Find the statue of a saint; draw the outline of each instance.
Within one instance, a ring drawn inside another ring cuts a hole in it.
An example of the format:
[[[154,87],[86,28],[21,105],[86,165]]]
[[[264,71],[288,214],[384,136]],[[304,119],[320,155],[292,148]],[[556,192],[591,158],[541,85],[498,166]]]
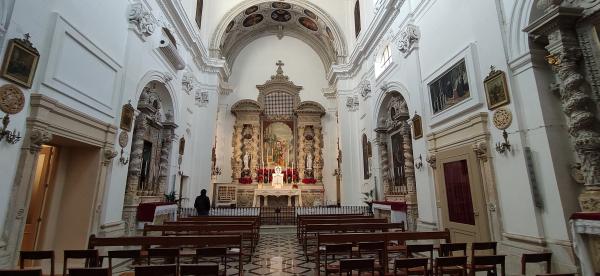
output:
[[[313,157],[311,152],[308,152],[306,158],[306,169],[311,170],[312,170],[313,166]]]
[[[250,156],[248,152],[246,151],[243,156],[243,170],[249,170],[249,162]]]

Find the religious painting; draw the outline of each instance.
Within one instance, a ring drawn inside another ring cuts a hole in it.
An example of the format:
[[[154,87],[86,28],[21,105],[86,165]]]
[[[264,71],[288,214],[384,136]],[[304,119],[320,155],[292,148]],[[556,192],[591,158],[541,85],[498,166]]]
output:
[[[326,32],[330,40],[332,41],[336,40],[334,38],[334,36],[331,30],[327,25],[326,28]]]
[[[39,57],[39,52],[32,45],[28,38],[24,39],[12,39],[8,42],[0,74],[4,78],[27,88],[31,88],[38,63]]]
[[[243,26],[246,27],[250,27],[255,25],[263,21],[264,18],[262,14],[253,14],[249,16],[243,21]]]
[[[121,129],[128,132],[131,131],[133,122],[134,112],[134,107],[129,103],[122,107],[121,117],[120,126]]]
[[[277,166],[288,167],[292,167],[294,160],[293,155],[294,135],[290,123],[282,122],[273,122],[264,127],[264,138],[262,159],[262,167],[267,167],[271,168]]]
[[[365,133],[362,136],[362,142],[363,162],[363,175],[365,180],[370,178],[369,158],[369,151],[368,146],[369,148],[369,142],[367,137]]]
[[[276,21],[281,22],[286,22],[290,20],[291,19],[291,15],[290,12],[282,9],[280,9],[273,11],[271,14],[271,18]]]
[[[470,97],[470,93],[468,77],[466,67],[465,60],[463,59],[429,84],[430,95],[433,114],[439,113],[466,100]]]
[[[235,21],[232,20],[228,25],[226,28],[225,32],[228,33],[231,31],[235,24]]]
[[[392,149],[391,153],[392,157],[392,167],[393,171],[392,173],[394,186],[402,186],[404,183],[404,161],[403,142],[403,138],[401,132],[397,132],[391,136],[391,143]]]
[[[246,9],[245,12],[246,15],[249,15],[255,12],[259,9],[258,6],[254,5],[255,6],[252,6]]]
[[[315,20],[317,20],[317,15],[311,11],[306,9],[304,10],[304,14],[311,18]]]
[[[291,9],[292,6],[288,3],[280,2],[274,2],[273,4],[272,2],[272,7],[276,9]]]
[[[311,19],[307,17],[300,17],[298,20],[300,24],[307,28],[308,29],[314,31],[318,31],[318,27],[316,22]]]
[[[412,117],[413,133],[413,138],[416,140],[423,137],[422,125],[421,116],[415,114],[413,118]]]
[[[496,70],[492,68],[490,74],[485,78],[484,82],[485,90],[487,101],[488,109],[493,110],[497,108],[505,105],[510,102],[507,83],[505,73],[500,70]]]

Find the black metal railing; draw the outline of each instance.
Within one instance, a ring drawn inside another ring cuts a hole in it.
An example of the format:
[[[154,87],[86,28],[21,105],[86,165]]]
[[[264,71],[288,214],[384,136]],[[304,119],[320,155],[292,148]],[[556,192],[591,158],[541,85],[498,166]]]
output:
[[[228,208],[211,208],[209,215],[212,216],[260,216],[262,225],[295,225],[297,216],[300,215],[327,215],[346,214],[369,215],[371,214],[371,210],[369,206],[335,206],[333,207],[250,207]],[[194,208],[180,208],[180,217],[196,216],[196,212]]]

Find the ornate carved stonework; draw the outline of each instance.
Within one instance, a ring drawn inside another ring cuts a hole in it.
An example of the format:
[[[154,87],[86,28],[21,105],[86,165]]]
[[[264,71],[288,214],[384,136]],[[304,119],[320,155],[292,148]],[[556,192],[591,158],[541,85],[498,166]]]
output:
[[[25,103],[25,98],[23,93],[21,89],[17,86],[13,84],[7,84],[0,87],[0,110],[8,114],[16,114],[23,110]]]
[[[501,130],[504,130],[511,126],[512,120],[512,114],[508,108],[503,107],[496,110],[493,115],[493,122],[495,127]]]
[[[33,129],[30,135],[30,151],[32,154],[39,151],[40,150],[42,145],[48,143],[52,138],[52,136],[48,131],[39,129]]]
[[[434,153],[430,153],[426,158],[426,162],[428,163],[431,168],[435,170],[437,168],[436,165],[436,155]]]
[[[370,97],[372,91],[371,90],[371,85],[369,81],[367,80],[366,80],[361,83],[360,93],[363,98],[364,99],[368,99],[366,98]]]
[[[142,3],[135,3],[130,6],[129,13],[129,22],[135,25],[138,31],[145,36],[149,36],[153,34],[155,30],[156,26],[156,20],[152,14],[146,9]]]
[[[197,81],[194,75],[190,72],[185,72],[182,79],[182,88],[185,93],[189,95],[190,95],[197,85]]]
[[[353,95],[355,96],[348,96],[346,99],[346,106],[348,111],[353,112],[358,110],[359,104],[359,100],[357,95]]]
[[[112,161],[118,154],[116,150],[112,149],[105,149],[104,152],[104,158],[103,162],[102,162],[104,166],[108,166]]]
[[[401,32],[397,44],[400,51],[405,54],[409,54],[416,47],[418,47],[418,43],[420,38],[420,33],[417,26],[411,24],[407,24],[405,28]]]
[[[336,99],[338,95],[337,92],[337,88],[333,85],[330,86],[326,88],[323,88],[322,91],[323,95],[328,99]]]
[[[197,91],[195,97],[195,102],[197,106],[202,107],[206,107],[209,103],[209,92],[207,91]]]

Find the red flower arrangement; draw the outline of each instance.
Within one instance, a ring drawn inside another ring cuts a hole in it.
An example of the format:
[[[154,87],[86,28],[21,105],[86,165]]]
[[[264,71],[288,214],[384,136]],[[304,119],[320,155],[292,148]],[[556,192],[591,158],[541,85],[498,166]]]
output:
[[[314,178],[304,178],[303,180],[302,178],[302,183],[307,184],[314,184],[318,181]]]
[[[243,178],[239,178],[239,183],[242,184],[251,184],[252,182],[252,178],[250,177],[241,177]]]
[[[293,184],[292,187],[294,189],[298,189],[298,185],[297,184]]]

